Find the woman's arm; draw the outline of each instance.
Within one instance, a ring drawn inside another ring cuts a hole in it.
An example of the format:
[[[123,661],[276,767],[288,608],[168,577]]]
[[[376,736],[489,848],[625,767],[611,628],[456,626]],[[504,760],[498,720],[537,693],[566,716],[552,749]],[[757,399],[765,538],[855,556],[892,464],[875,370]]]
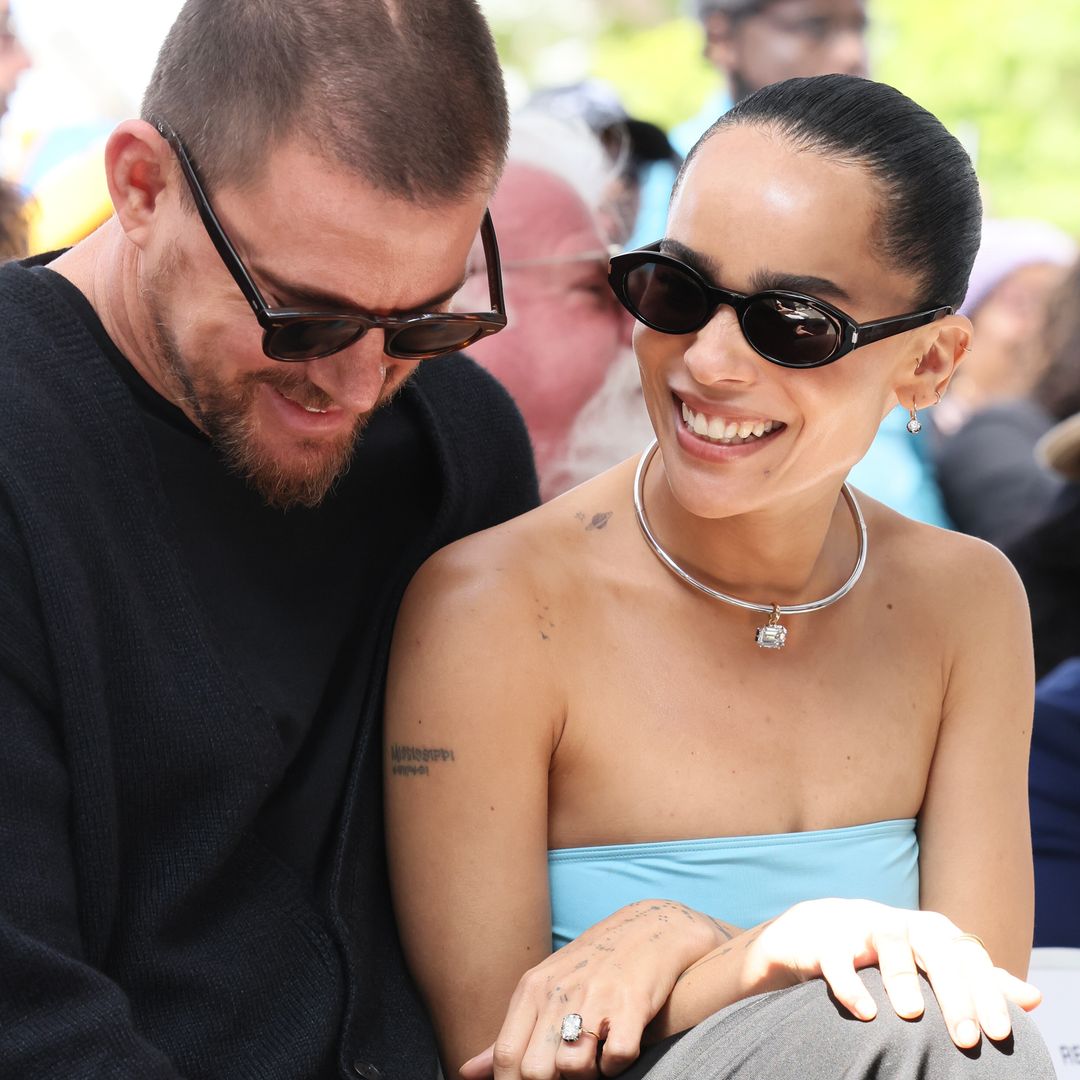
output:
[[[550,761],[560,738],[565,710],[558,671],[573,660],[557,654],[557,602],[510,566],[533,564],[528,554],[512,559],[498,540],[487,533],[446,550],[428,562],[410,585],[397,622],[387,694],[385,774],[389,865],[396,912],[408,961],[433,1017],[447,1075],[501,1035],[501,1059],[552,1059],[557,1038],[558,1023],[587,995],[598,1005],[608,1068],[626,1067],[637,1056],[641,1031],[664,1002],[679,974],[735,932],[681,905],[662,900],[640,902],[618,911],[553,956],[547,870],[547,790]],[[536,999],[552,1014],[554,1027],[537,1025]]]
[[[434,1019],[447,1074],[494,1039],[519,977],[551,952],[551,932],[547,878],[547,785],[549,762],[562,715],[532,610],[506,573],[476,571],[470,553],[482,554],[483,545],[473,541],[438,554],[421,569],[407,592],[397,621],[388,682],[385,722],[385,771],[388,857],[396,913],[408,962]]]
[[[951,589],[956,617],[953,653],[947,660],[943,715],[919,822],[921,907],[943,913],[961,927],[982,937],[995,963],[1020,977],[1026,977],[1032,939],[1034,896],[1027,785],[1034,682],[1029,611],[1023,587],[1004,555],[987,545],[964,541],[965,565]]]

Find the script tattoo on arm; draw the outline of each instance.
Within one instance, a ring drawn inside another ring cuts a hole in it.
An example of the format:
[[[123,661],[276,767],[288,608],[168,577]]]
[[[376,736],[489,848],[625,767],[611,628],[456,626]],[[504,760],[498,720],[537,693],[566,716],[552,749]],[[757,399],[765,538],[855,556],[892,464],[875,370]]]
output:
[[[430,775],[431,766],[442,764],[452,764],[455,760],[454,750],[446,748],[433,748],[403,745],[394,743],[389,750],[392,766],[391,775],[405,777],[422,777]]]

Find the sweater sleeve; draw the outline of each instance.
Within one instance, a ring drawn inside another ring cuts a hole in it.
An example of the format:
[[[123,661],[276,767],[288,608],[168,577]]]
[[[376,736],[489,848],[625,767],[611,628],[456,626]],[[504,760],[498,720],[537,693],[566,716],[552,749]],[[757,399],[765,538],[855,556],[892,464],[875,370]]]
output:
[[[108,1076],[117,1080],[178,1080],[179,1075],[163,1053],[147,1042],[136,1030],[127,999],[120,987],[86,961],[81,941],[75,863],[69,831],[69,784],[55,705],[45,673],[48,666],[28,560],[5,507],[0,505],[0,850],[0,1079],[25,1080],[62,1075],[71,1080]]]

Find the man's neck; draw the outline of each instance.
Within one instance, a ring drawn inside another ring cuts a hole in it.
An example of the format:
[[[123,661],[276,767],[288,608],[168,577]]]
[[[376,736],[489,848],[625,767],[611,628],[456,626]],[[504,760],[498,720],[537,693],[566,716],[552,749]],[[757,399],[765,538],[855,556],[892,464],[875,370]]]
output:
[[[112,218],[87,238],[49,264],[49,268],[65,277],[88,299],[109,337],[140,377],[164,399],[183,409],[182,391],[163,363],[157,348],[158,332],[153,323],[153,315],[146,303],[139,249],[128,240],[116,219]]]

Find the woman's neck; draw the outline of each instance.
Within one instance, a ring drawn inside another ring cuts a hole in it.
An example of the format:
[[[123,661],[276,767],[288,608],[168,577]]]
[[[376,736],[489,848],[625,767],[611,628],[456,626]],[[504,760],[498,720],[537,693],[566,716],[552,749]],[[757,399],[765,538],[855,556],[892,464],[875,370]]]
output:
[[[758,603],[788,605],[820,599],[838,589],[854,568],[859,547],[858,531],[837,482],[830,480],[790,497],[781,505],[773,505],[731,517],[708,519],[690,513],[677,501],[668,483],[660,453],[651,464],[644,485],[644,506],[651,528],[662,546],[679,565],[705,583],[741,599]]]

